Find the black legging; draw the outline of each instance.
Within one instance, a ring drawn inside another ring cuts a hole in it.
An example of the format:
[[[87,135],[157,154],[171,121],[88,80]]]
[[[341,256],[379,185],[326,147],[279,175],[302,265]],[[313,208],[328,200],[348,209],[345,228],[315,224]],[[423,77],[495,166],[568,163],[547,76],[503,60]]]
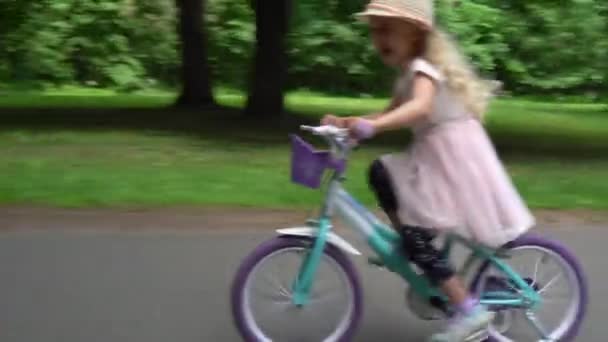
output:
[[[391,219],[402,237],[404,249],[410,260],[423,270],[429,279],[434,284],[439,284],[453,276],[454,272],[447,259],[432,243],[436,236],[431,230],[423,228],[404,225],[397,222],[396,215],[398,207],[396,199],[388,172],[380,160],[375,160],[371,165],[369,172],[369,182],[380,204],[383,209]]]

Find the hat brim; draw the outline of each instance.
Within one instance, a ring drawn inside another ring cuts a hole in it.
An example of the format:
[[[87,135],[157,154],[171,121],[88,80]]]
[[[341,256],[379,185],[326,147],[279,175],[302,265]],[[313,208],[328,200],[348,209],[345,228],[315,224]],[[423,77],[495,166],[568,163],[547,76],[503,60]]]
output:
[[[401,14],[381,9],[371,8],[361,12],[357,13],[354,15],[357,20],[364,22],[369,22],[369,17],[381,17],[400,18],[409,22],[423,29],[428,30],[432,30],[432,25],[416,17],[412,16],[408,16]]]

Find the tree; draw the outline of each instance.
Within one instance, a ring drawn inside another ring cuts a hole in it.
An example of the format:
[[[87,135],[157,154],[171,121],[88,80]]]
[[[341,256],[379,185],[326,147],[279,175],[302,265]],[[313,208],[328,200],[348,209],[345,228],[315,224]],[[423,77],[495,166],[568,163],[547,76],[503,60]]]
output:
[[[20,55],[16,52],[19,48],[19,42],[11,36],[18,30],[26,19],[26,14],[31,4],[30,1],[7,1],[0,4],[0,41],[2,45],[0,49],[0,79],[11,79],[15,78],[14,65],[18,63]]]
[[[247,115],[267,117],[282,115],[284,108],[284,91],[286,83],[288,66],[286,49],[285,45],[291,11],[291,0],[276,0],[271,3],[260,0],[253,0],[253,4],[256,18],[256,47],[249,93],[246,110]]]
[[[210,79],[210,72],[207,60],[206,33],[204,27],[204,16],[205,0],[176,0],[179,19],[179,28],[178,30],[181,41],[182,51],[182,64],[181,68],[182,84],[182,90],[175,105],[183,107],[196,107],[214,105],[215,103],[212,92],[212,87]]]

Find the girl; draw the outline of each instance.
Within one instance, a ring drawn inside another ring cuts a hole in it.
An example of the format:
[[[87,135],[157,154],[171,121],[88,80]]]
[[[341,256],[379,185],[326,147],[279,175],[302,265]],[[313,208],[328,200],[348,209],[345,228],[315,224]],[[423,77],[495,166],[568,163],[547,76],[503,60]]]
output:
[[[448,325],[444,332],[434,335],[431,341],[460,341],[485,329],[494,317],[470,295],[449,264],[432,243],[438,231],[452,230],[493,247],[498,247],[516,238],[534,225],[534,219],[510,181],[481,123],[491,91],[489,84],[479,79],[445,34],[434,26],[432,0],[372,0],[359,17],[369,23],[373,43],[385,64],[398,68],[400,72],[391,104],[384,112],[363,117],[338,118],[328,114],[321,123],[349,128],[356,139],[367,139],[385,131],[410,127],[415,135],[413,141],[407,152],[383,156],[372,163],[369,174],[370,183],[382,207],[403,238],[404,247],[409,257],[433,283],[441,287],[459,313]]]

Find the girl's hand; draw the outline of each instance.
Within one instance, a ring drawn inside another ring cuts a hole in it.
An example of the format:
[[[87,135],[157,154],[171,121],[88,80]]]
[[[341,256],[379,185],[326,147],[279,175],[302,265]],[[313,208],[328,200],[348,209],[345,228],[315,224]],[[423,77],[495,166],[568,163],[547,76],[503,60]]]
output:
[[[328,114],[323,117],[321,121],[321,125],[329,125],[338,127],[343,128],[345,127],[345,120],[342,118],[335,116],[331,114]]]
[[[371,120],[360,118],[353,118],[347,122],[348,124],[347,128],[350,130],[352,137],[358,140],[363,140],[372,138],[376,133],[376,128],[373,120]]]

